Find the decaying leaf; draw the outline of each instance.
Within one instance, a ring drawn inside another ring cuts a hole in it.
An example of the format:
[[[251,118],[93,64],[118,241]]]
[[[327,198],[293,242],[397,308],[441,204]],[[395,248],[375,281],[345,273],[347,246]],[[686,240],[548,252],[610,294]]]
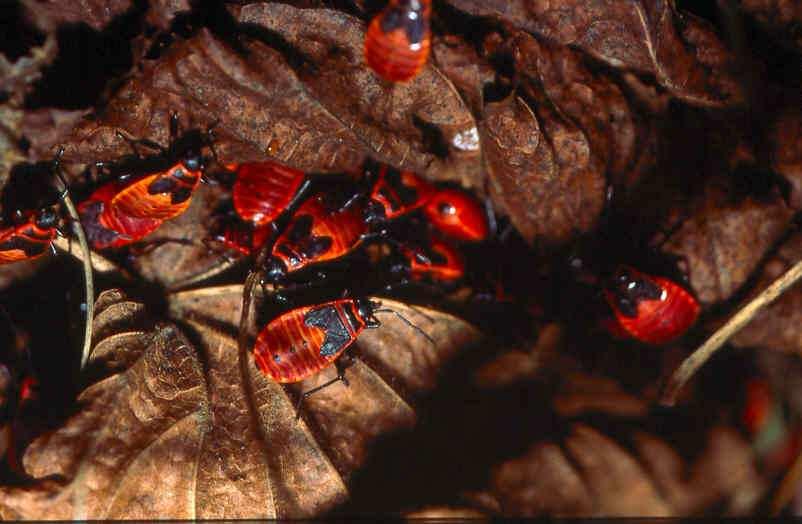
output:
[[[470,326],[452,317],[429,310],[436,323],[425,327],[438,344],[426,348],[415,341],[403,342],[399,330],[408,329],[401,321],[388,320],[382,328],[359,338],[359,357],[349,371],[350,386],[335,385],[307,399],[303,420],[295,420],[294,395],[258,372],[249,354],[244,362],[247,376],[243,379],[234,336],[242,293],[241,285],[179,293],[169,297],[169,310],[187,325],[189,338],[173,325],[150,322],[142,305],[128,300],[120,290],[105,291],[98,299],[95,320],[95,346],[88,370],[92,382],[78,399],[78,410],[62,427],[32,442],[23,459],[26,472],[37,480],[30,485],[0,488],[0,511],[5,518],[71,519],[118,518],[292,518],[320,515],[348,497],[347,480],[366,459],[371,441],[381,434],[410,428],[416,421],[411,399],[435,384],[437,368],[463,348],[475,342],[478,335]],[[395,302],[393,306],[421,325],[427,320]],[[326,372],[299,385],[304,390],[332,377]]]
[[[448,0],[454,7],[474,15],[495,17],[550,40],[577,48],[613,67],[654,75],[657,82],[677,97],[688,103],[709,106],[723,106],[741,103],[743,95],[734,59],[706,22],[692,16],[677,12],[672,2],[664,0],[651,1],[609,0],[573,0],[555,3],[549,2],[518,0]]]
[[[771,349],[799,355],[802,351],[802,288],[796,285],[770,305],[759,312],[749,324],[731,339],[732,344],[741,347],[753,347]],[[802,236],[795,234],[784,243],[773,257],[764,266],[760,276],[745,301],[750,300],[802,258]]]
[[[612,79],[590,69],[585,63],[581,54],[565,47],[539,41],[524,32],[516,32],[501,47],[508,47],[520,78],[522,96],[488,104],[480,127],[488,172],[495,202],[505,211],[526,239],[549,245],[565,242],[577,234],[591,230],[597,223],[605,203],[607,184],[633,184],[652,169],[657,159],[655,125],[627,101],[622,90]]]
[[[802,209],[802,148],[800,144],[802,137],[802,117],[799,110],[801,101],[796,91],[789,93],[788,91],[779,93],[775,92],[771,93],[772,98],[779,107],[776,110],[776,114],[769,125],[768,134],[765,141],[766,147],[765,156],[769,159],[771,169],[785,178],[791,187],[790,202],[793,208],[797,210]]]
[[[740,196],[733,178],[710,178],[697,199],[690,204],[689,216],[664,244],[663,250],[684,259],[688,269],[689,283],[704,308],[728,299],[742,286],[756,269],[768,252],[786,233],[793,217],[793,212],[786,204],[777,191],[763,198]]]
[[[124,13],[131,8],[134,3],[130,0],[46,0],[24,0],[23,4],[36,24],[43,29],[52,30],[59,25],[73,23],[85,23],[97,30],[101,30],[115,17]]]
[[[476,122],[450,82],[431,63],[412,81],[406,84],[389,85],[367,68],[364,59],[364,26],[357,20],[341,13],[323,9],[299,9],[279,3],[255,3],[242,8],[238,15],[239,22],[255,25],[272,35],[279,35],[304,62],[293,67],[307,90],[336,118],[359,136],[376,158],[399,167],[424,172],[434,180],[457,180],[467,186],[481,187],[479,144],[467,138],[476,135]]]
[[[480,159],[477,143],[465,150],[459,137],[475,132],[475,122],[450,83],[432,67],[408,86],[383,85],[364,67],[361,49],[364,29],[358,21],[335,11],[298,9],[282,4],[264,4],[242,7],[239,17],[251,36],[244,49],[236,50],[204,30],[190,40],[174,44],[158,61],[149,63],[115,95],[101,120],[80,125],[67,145],[66,160],[83,163],[116,158],[130,152],[126,144],[114,135],[118,129],[167,144],[167,117],[172,110],[180,112],[191,125],[207,125],[216,121],[216,148],[222,161],[241,161],[269,156],[294,167],[310,171],[357,171],[367,156],[426,173],[434,179],[454,178],[476,185]],[[276,45],[277,33],[286,44],[271,47],[263,42]],[[317,36],[308,33],[313,26],[320,28]]]
[[[713,508],[724,507],[727,514],[738,515],[751,511],[765,488],[753,465],[753,452],[736,431],[729,427],[717,426],[704,435],[699,435],[703,449],[689,462],[664,439],[645,431],[636,431],[629,442],[620,442],[584,423],[575,423],[562,440],[537,442],[522,456],[505,462],[493,470],[489,492],[473,494],[469,498],[496,515],[535,516],[549,515],[566,517],[614,515],[684,516],[703,514]]]

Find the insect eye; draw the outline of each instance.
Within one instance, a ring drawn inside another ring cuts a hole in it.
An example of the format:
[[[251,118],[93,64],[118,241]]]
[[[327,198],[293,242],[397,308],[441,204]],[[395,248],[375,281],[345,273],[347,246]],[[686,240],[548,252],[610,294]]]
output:
[[[438,210],[441,215],[452,215],[456,213],[456,208],[451,204],[446,202],[442,202],[438,207]]]
[[[195,171],[201,168],[201,161],[199,157],[194,155],[189,155],[186,159],[184,163],[187,168],[192,171]]]
[[[36,220],[37,226],[44,229],[52,227],[56,224],[57,218],[55,213],[50,210],[43,210],[38,216]]]

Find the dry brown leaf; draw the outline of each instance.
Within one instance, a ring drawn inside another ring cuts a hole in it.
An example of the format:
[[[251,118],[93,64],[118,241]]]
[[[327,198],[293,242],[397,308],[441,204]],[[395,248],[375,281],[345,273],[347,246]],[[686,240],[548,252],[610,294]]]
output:
[[[799,110],[802,101],[795,89],[786,91],[770,92],[771,99],[779,106],[768,127],[764,154],[769,160],[771,169],[785,178],[791,186],[790,201],[793,208],[797,210],[802,209],[802,117]]]
[[[724,106],[741,103],[743,96],[734,59],[706,22],[689,15],[677,13],[672,2],[665,0],[648,1],[614,0],[573,0],[558,2],[515,0],[447,0],[456,8],[474,15],[495,17],[550,40],[579,49],[615,68],[653,74],[658,83],[685,102],[706,106]]]
[[[686,463],[670,444],[657,436],[641,431],[634,433],[634,451],[586,424],[579,423],[572,425],[568,435],[561,442],[541,442],[533,445],[526,454],[501,464],[493,472],[489,491],[469,497],[491,512],[507,516],[559,516],[563,517],[618,516],[681,516],[698,515],[724,504],[728,515],[743,515],[752,510],[765,489],[753,465],[753,452],[735,430],[725,427],[715,427],[704,436],[704,448],[693,462]]]
[[[585,138],[579,129],[563,119],[550,107],[541,107],[538,116],[522,98],[512,96],[504,101],[487,105],[484,119],[480,126],[491,184],[491,193],[497,206],[510,217],[518,230],[528,241],[541,241],[548,246],[570,240],[576,231],[589,231],[596,223],[604,205],[606,184],[601,163],[591,152]]]
[[[438,367],[479,336],[474,329],[453,317],[427,310],[437,323],[425,327],[438,344],[424,349],[398,334],[409,327],[390,318],[381,329],[364,334],[357,343],[360,357],[349,370],[350,387],[333,386],[307,399],[303,420],[295,421],[294,399],[280,385],[264,378],[247,355],[247,380],[243,383],[234,338],[242,293],[242,285],[178,293],[169,297],[170,312],[187,323],[191,339],[172,325],[149,323],[142,305],[128,300],[120,290],[105,291],[98,299],[95,320],[95,350],[87,373],[96,379],[79,397],[79,410],[62,427],[35,440],[24,454],[24,469],[37,481],[25,486],[0,488],[0,512],[4,518],[96,519],[101,518],[294,518],[320,515],[348,497],[347,482],[352,472],[364,462],[372,440],[384,433],[410,428],[416,419],[409,395],[413,396],[433,387]],[[398,303],[389,303],[422,326],[427,320]],[[299,385],[305,389],[332,377],[326,372]]]
[[[750,323],[731,339],[732,344],[739,347],[752,347],[776,350],[794,354],[802,355],[802,286],[797,284],[771,304],[759,312]],[[795,234],[785,242],[774,256],[765,264],[759,277],[749,294],[744,300],[744,304],[753,298],[802,258],[802,235]]]
[[[178,14],[189,12],[191,9],[190,0],[152,0],[149,4],[148,10],[146,14],[146,19],[148,23],[162,30],[168,30],[171,23]]]
[[[134,3],[130,0],[23,0],[23,4],[29,12],[31,17],[40,28],[47,30],[53,30],[57,26],[63,24],[85,23],[96,30],[101,30],[117,16],[122,14],[129,10]]]
[[[665,252],[681,257],[687,262],[689,283],[703,307],[708,307],[730,298],[741,288],[769,251],[787,231],[794,213],[776,192],[762,198],[739,196],[734,180],[730,177],[713,177],[706,184],[704,188],[690,204],[690,215],[662,246]]]
[[[505,211],[526,239],[549,245],[562,243],[595,227],[604,206],[608,181],[616,185],[632,185],[654,169],[657,158],[655,122],[628,101],[623,90],[611,79],[587,66],[581,54],[566,47],[539,41],[524,32],[516,32],[494,52],[507,48],[514,61],[521,84],[520,93],[527,98],[509,98],[501,102],[488,104],[480,128],[494,202]]]
[[[412,82],[392,85],[384,82],[364,64],[364,25],[358,20],[339,12],[323,9],[299,9],[279,3],[255,3],[242,8],[237,19],[279,36],[303,59],[303,65],[293,67],[307,90],[333,115],[344,125],[355,132],[376,158],[399,167],[426,173],[432,180],[457,180],[470,187],[481,187],[481,159],[475,120],[454,87],[430,62]]]
[[[364,65],[362,55],[363,28],[360,22],[337,11],[297,9],[283,4],[256,4],[244,7],[238,17],[250,27],[254,37],[246,44],[247,52],[242,55],[204,30],[187,41],[174,44],[157,60],[149,63],[115,94],[101,120],[78,126],[67,146],[65,160],[82,163],[114,158],[130,153],[126,144],[114,136],[118,129],[166,144],[168,112],[179,111],[188,125],[207,125],[216,121],[217,149],[223,161],[260,160],[268,155],[290,166],[313,172],[358,170],[367,156],[426,173],[435,179],[456,179],[477,185],[480,166],[478,142],[467,146],[461,138],[475,133],[476,123],[449,81],[431,66],[415,81],[405,86],[382,85]],[[273,42],[267,35],[280,34],[292,51],[284,54],[258,40]],[[317,26],[319,33],[308,33]],[[304,62],[296,64],[299,55]]]

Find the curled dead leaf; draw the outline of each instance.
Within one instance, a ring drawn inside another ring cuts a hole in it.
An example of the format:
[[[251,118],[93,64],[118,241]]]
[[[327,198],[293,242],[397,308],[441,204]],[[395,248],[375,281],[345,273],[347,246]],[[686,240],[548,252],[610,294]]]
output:
[[[415,395],[433,387],[438,367],[479,337],[474,329],[455,318],[429,310],[436,323],[428,329],[438,344],[427,351],[406,343],[398,331],[407,327],[399,321],[388,320],[383,327],[358,339],[361,357],[349,371],[350,387],[331,387],[308,399],[304,420],[296,421],[293,395],[261,374],[247,354],[245,383],[240,372],[235,339],[242,285],[178,293],[169,297],[169,310],[188,326],[189,338],[173,325],[152,322],[141,304],[128,300],[120,290],[102,292],[96,304],[94,351],[87,371],[91,382],[78,399],[78,410],[62,427],[37,439],[26,449],[24,470],[36,480],[27,486],[0,487],[0,511],[5,518],[69,519],[104,518],[253,518],[308,517],[323,514],[348,496],[347,479],[366,459],[371,442],[379,435],[412,427],[416,417],[411,402]],[[325,372],[300,384],[305,389],[331,377]],[[415,311],[392,305],[417,322],[426,322]]]
[[[465,140],[476,133],[476,122],[454,87],[430,62],[412,82],[401,84],[388,84],[375,75],[364,63],[364,25],[356,19],[338,12],[324,9],[298,9],[288,5],[275,3],[255,3],[243,7],[237,16],[239,21],[256,27],[274,37],[279,36],[303,61],[293,68],[308,91],[333,115],[349,129],[353,130],[376,158],[398,167],[424,173],[434,180],[457,180],[470,187],[481,187],[481,159],[478,141]]]
[[[770,349],[795,354],[802,354],[802,292],[802,288],[798,283],[774,302],[758,313],[751,322],[731,339],[732,344],[739,347],[752,347]],[[787,240],[764,266],[758,279],[744,302],[748,302],[780,276],[802,257],[802,235],[796,234]]]
[[[740,84],[735,60],[707,23],[690,15],[678,12],[671,1],[591,0],[573,0],[555,3],[520,0],[448,0],[449,4],[470,14],[498,18],[549,40],[576,48],[616,68],[654,75],[656,81],[675,96],[691,104],[707,106],[727,106],[740,103],[743,98],[743,89]]]
[[[680,516],[699,515],[723,504],[728,515],[742,515],[752,511],[766,487],[753,467],[753,452],[736,431],[727,427],[716,427],[704,436],[704,449],[693,462],[685,463],[681,455],[669,443],[657,436],[639,431],[632,436],[632,444],[622,443],[585,424],[573,424],[563,441],[535,443],[524,455],[505,462],[494,469],[489,491],[469,496],[480,506],[496,514],[512,516],[560,516],[564,517],[625,515]]]
[[[27,0],[23,2],[31,17],[40,28],[50,31],[54,30],[58,25],[65,24],[85,23],[97,30],[101,30],[116,17],[128,11],[134,3],[130,0],[38,0],[34,1]]]
[[[690,204],[689,216],[664,244],[662,249],[666,252],[684,259],[687,265],[690,285],[703,307],[708,307],[731,298],[738,291],[757,268],[770,249],[781,239],[791,225],[793,212],[776,191],[763,198],[738,196],[736,183],[732,177],[714,177],[707,182],[704,188]]]

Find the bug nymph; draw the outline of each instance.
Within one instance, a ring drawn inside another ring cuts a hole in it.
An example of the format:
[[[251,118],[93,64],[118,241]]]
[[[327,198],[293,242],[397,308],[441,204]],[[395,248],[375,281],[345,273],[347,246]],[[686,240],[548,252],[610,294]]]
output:
[[[433,226],[442,233],[458,240],[472,242],[481,242],[488,237],[490,229],[485,211],[476,199],[466,192],[456,189],[440,189],[429,199],[423,209],[425,215]]]
[[[424,206],[436,191],[432,185],[411,171],[400,171],[388,166],[381,166],[371,191],[370,200],[366,213],[366,219],[369,223],[373,224],[398,218]]]
[[[304,192],[306,176],[304,172],[273,162],[252,162],[240,164],[235,167],[236,178],[232,190],[232,198],[235,210],[242,219],[257,226],[262,226],[274,221],[280,215],[297,201]]]
[[[401,278],[401,284],[409,282],[428,282],[447,286],[456,283],[465,277],[465,261],[461,253],[451,245],[441,240],[435,238],[430,240],[426,250],[416,249],[406,246],[399,247],[402,260],[391,267],[391,273]]]
[[[35,210],[22,211],[17,210],[11,220],[12,224],[7,227],[0,229],[0,264],[4,264],[19,261],[35,259],[50,251],[55,254],[53,242],[61,233],[59,229],[60,216],[57,211],[53,209],[54,203]],[[59,199],[63,198],[67,194],[66,183],[59,171],[60,159],[63,153],[63,148],[61,148],[49,165],[48,170],[60,180],[64,188]],[[16,204],[15,193],[2,195]]]
[[[289,275],[314,264],[338,259],[356,250],[366,238],[368,228],[364,218],[364,206],[355,203],[347,208],[332,211],[326,204],[321,193],[302,203],[287,228],[278,237],[271,250],[271,255],[265,264],[263,281],[278,284]]]
[[[212,150],[213,133],[211,127],[204,133],[194,129],[179,136],[179,124],[177,114],[173,113],[170,122],[170,146],[166,149],[147,139],[131,139],[118,132],[118,137],[128,142],[137,160],[142,160],[137,147],[141,145],[161,152],[154,158],[163,164],[169,163],[166,168],[141,174],[131,179],[127,173],[118,179],[102,185],[77,207],[90,244],[96,249],[121,247],[139,240],[156,230],[165,221],[177,217],[188,209],[192,196],[204,177],[207,160],[200,152],[205,145]],[[97,162],[97,167],[104,166],[104,162]]]
[[[620,327],[631,337],[650,344],[662,344],[675,339],[684,334],[697,319],[700,309],[698,302],[687,290],[669,279],[663,277],[648,275],[626,266],[622,266],[616,272],[604,292],[606,300],[612,309]]]
[[[390,0],[385,9],[372,20],[368,29],[365,42],[365,55],[368,65],[381,77],[392,82],[405,82],[413,79],[425,65],[429,55],[431,35],[430,25],[431,9],[431,0]]]
[[[253,350],[256,366],[266,375],[277,382],[284,383],[298,382],[314,375],[337,360],[339,356],[355,342],[364,329],[372,329],[381,326],[375,313],[393,313],[433,344],[431,337],[393,309],[381,309],[381,303],[359,297],[359,299],[341,299],[317,305],[299,307],[286,312],[269,322],[258,336]]]

